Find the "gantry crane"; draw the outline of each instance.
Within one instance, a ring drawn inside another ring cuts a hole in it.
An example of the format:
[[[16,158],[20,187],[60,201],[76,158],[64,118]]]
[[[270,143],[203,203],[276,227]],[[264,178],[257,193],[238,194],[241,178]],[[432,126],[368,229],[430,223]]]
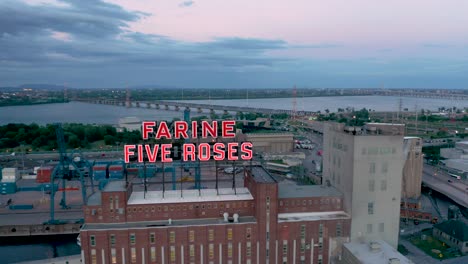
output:
[[[50,184],[51,182],[50,199],[50,220],[47,222],[50,224],[59,224],[63,222],[59,220],[55,219],[55,180],[58,179],[62,184],[62,197],[60,201],[60,205],[62,209],[67,209],[71,208],[67,205],[66,198],[66,180],[70,172],[70,166],[72,166],[79,175],[80,179],[83,204],[84,206],[87,200],[85,180],[84,175],[73,159],[73,155],[67,155],[65,142],[63,130],[61,123],[55,123],[55,129],[59,153],[59,163],[54,169],[51,175]],[[89,162],[85,162],[89,168],[89,173],[92,173],[92,168]],[[78,221],[82,221],[82,219],[78,219]]]

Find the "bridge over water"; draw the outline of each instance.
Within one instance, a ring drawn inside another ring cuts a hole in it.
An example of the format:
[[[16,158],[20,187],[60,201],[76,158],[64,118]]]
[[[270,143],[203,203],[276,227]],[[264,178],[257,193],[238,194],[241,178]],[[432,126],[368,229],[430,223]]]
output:
[[[134,101],[130,102],[121,100],[95,99],[96,100],[88,99],[79,99],[74,101],[90,103],[112,105],[118,106],[147,108],[152,109],[173,110],[178,111],[182,109],[196,110],[199,114],[207,111],[212,114],[216,111],[222,111],[226,113],[231,112],[246,112],[266,114],[281,114],[285,113],[290,115],[305,116],[316,115],[317,113],[313,111],[296,111],[295,114],[293,110],[285,109],[275,109],[263,108],[249,107],[229,106],[194,103],[188,102],[166,101],[159,100],[151,101]]]

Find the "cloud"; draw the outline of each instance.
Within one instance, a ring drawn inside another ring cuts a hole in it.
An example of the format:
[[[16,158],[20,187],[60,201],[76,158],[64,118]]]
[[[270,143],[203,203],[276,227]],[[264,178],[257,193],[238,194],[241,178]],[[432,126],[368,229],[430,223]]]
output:
[[[266,56],[265,51],[272,50],[285,49],[289,46],[285,41],[251,38],[217,38],[203,42],[191,42],[179,41],[163,35],[147,34],[131,31],[128,27],[129,23],[142,19],[149,14],[127,11],[118,6],[101,1],[83,0],[79,1],[63,0],[64,5],[37,4],[33,5],[21,2],[8,1],[0,3],[0,42],[3,46],[0,50],[0,80],[11,81],[18,77],[6,73],[17,68],[18,73],[31,71],[39,76],[67,75],[69,71],[74,73],[87,72],[86,79],[91,75],[98,75],[105,69],[118,71],[128,69],[128,75],[136,75],[132,73],[143,69],[172,70],[177,71],[194,69],[203,70],[218,70],[234,71],[242,68],[271,67],[278,63],[286,62],[288,60]]]
[[[443,43],[426,43],[422,45],[423,47],[428,48],[445,48],[443,49],[453,47],[453,45],[451,45]]]
[[[188,7],[192,6],[195,2],[193,1],[185,1],[181,3],[180,2],[179,7]]]

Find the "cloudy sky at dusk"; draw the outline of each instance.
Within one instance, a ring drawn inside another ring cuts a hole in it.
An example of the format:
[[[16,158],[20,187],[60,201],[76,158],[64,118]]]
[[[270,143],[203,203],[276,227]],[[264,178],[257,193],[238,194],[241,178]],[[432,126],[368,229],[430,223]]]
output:
[[[298,87],[329,88],[364,87],[468,88],[468,0],[401,0],[385,1],[363,0],[293,0],[289,1],[265,0],[198,0],[193,1],[157,0],[1,0],[0,5],[0,87],[32,83],[66,84],[73,87],[123,87],[155,84],[189,88],[277,88]]]

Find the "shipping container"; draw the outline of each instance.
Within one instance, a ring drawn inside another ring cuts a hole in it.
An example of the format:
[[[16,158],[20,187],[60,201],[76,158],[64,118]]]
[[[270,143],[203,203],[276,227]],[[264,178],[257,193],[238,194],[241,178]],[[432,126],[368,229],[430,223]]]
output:
[[[51,181],[51,176],[53,172],[54,168],[55,167],[50,166],[46,166],[38,169],[37,172],[36,182],[39,183],[47,183]]]
[[[123,179],[124,177],[124,171],[125,173],[124,167],[121,163],[120,165],[113,165],[109,166],[109,179]]]
[[[29,191],[41,191],[40,186],[41,185],[36,185],[38,186],[28,186],[18,187],[17,190],[18,192]]]
[[[16,193],[17,189],[16,183],[14,182],[4,182],[0,183],[0,193],[4,195],[7,194],[12,194]]]
[[[35,180],[37,179],[37,175],[24,175],[20,178],[27,180]]]
[[[146,166],[146,174],[146,178],[150,178],[155,177],[155,176],[158,171],[158,167],[154,166]],[[145,167],[143,166],[142,166],[138,168],[138,177],[141,178],[145,178]]]
[[[29,210],[33,209],[33,205],[31,204],[20,204],[16,205],[10,205],[9,208],[11,210]]]
[[[45,184],[41,184],[39,187],[39,190],[42,191],[51,191],[51,188],[52,184],[50,183],[43,183]],[[54,185],[54,190],[57,191],[58,189],[58,184],[54,184],[53,187]]]
[[[4,182],[15,182],[20,179],[20,175],[18,170],[15,168],[3,168],[2,171],[2,177],[1,181]]]
[[[93,179],[97,181],[104,179],[106,179],[109,177],[108,174],[108,165],[104,165],[100,164],[102,165],[97,165],[93,166]]]

